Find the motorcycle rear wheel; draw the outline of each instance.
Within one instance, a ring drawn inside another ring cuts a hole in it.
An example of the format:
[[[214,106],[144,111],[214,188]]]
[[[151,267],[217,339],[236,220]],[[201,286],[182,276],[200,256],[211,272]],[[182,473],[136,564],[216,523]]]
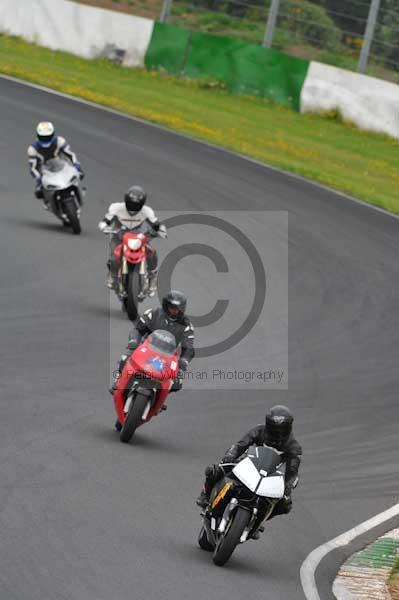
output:
[[[148,397],[141,394],[137,393],[131,404],[129,411],[120,433],[120,441],[123,443],[129,443],[135,432],[135,431],[140,424],[142,420],[142,416],[149,399]]]
[[[233,520],[226,534],[222,536],[220,540],[217,544],[213,556],[213,561],[216,566],[224,566],[231,556],[239,542],[241,536],[248,524],[250,519],[250,513],[241,507],[238,507],[233,517]]]

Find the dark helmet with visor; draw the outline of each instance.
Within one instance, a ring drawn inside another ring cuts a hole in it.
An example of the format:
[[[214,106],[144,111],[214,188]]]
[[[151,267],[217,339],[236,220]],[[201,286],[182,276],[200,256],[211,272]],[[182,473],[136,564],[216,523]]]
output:
[[[294,418],[290,410],[285,405],[275,405],[270,409],[266,415],[265,428],[265,442],[266,444],[274,447],[279,450],[283,449],[291,435]]]
[[[171,320],[176,320],[180,319],[184,316],[186,308],[187,302],[185,295],[181,292],[177,290],[171,290],[163,297],[162,302],[162,307],[164,311]]]
[[[142,187],[137,185],[134,185],[129,188],[124,195],[124,199],[127,212],[132,216],[139,212],[145,204],[147,197],[146,193]]]

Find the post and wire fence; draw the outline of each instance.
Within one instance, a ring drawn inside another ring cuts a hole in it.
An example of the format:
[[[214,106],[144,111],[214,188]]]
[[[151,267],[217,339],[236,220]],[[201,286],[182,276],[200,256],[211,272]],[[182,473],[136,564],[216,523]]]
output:
[[[231,36],[235,35],[270,48],[276,48],[293,55],[367,73],[399,82],[399,0],[164,0],[160,20],[192,29]]]

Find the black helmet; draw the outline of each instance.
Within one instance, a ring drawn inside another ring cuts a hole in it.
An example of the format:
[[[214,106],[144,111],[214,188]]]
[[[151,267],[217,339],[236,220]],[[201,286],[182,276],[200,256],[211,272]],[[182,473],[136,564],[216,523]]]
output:
[[[134,185],[129,188],[125,194],[124,198],[125,202],[126,209],[131,216],[139,212],[145,204],[147,196],[145,190],[140,186]]]
[[[163,297],[162,302],[162,307],[164,311],[171,320],[175,320],[180,319],[184,316],[187,302],[185,295],[181,292],[176,290],[171,290]]]
[[[266,415],[265,442],[269,445],[274,447],[279,450],[281,450],[291,435],[293,422],[294,419],[292,414],[286,406],[282,405],[274,405]]]

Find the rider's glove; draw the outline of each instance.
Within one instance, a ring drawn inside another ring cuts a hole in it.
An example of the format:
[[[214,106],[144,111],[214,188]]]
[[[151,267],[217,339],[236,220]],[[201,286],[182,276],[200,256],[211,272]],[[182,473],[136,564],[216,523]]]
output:
[[[179,361],[179,370],[183,372],[186,372],[189,364],[188,360],[184,358],[180,358]]]
[[[160,226],[159,224],[158,235],[158,236],[165,239],[166,237],[167,239],[167,229],[165,225],[161,224]]]
[[[224,464],[236,462],[236,458],[233,457],[227,454],[221,459],[220,464],[222,465]]]
[[[127,344],[126,348],[132,352],[137,349],[140,344],[141,343],[137,340],[129,340]]]
[[[76,161],[73,165],[79,172],[80,176],[80,179],[83,180],[85,175],[82,169],[80,162]]]
[[[105,230],[107,226],[107,223],[104,221],[100,221],[98,225],[98,228],[101,232]]]
[[[181,390],[183,386],[182,379],[181,379],[178,377],[174,379],[172,385],[170,389],[170,392],[176,392]]]

